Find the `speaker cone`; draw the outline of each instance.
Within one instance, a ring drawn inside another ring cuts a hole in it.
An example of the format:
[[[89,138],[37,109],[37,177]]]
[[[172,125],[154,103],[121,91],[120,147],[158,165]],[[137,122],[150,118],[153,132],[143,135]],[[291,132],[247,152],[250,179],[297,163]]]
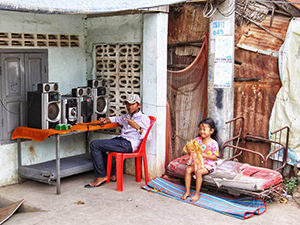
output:
[[[104,98],[103,97],[99,97],[98,99],[97,97],[97,110],[98,112],[102,112],[105,108],[106,106],[106,102]]]
[[[59,113],[59,108],[57,104],[58,103],[50,103],[48,106],[48,116],[49,120],[53,121],[58,117]]]
[[[96,79],[94,82],[94,88],[97,88],[98,86],[98,81]]]
[[[70,113],[72,116],[76,116],[77,112],[76,114],[76,109],[74,108],[72,108]]]
[[[91,93],[91,88],[88,87],[87,90],[87,95],[90,95]]]
[[[56,82],[54,85],[54,90],[57,91],[58,89],[58,84]]]
[[[48,84],[46,84],[44,88],[47,93],[50,89],[50,85]]]

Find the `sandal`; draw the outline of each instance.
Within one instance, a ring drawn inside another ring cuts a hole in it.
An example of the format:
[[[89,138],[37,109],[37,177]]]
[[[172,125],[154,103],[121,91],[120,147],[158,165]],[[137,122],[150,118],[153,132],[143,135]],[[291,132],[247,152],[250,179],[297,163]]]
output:
[[[84,185],[84,188],[94,188],[99,187],[105,184],[107,182],[105,181],[101,183],[95,186],[94,186],[90,184],[88,184]]]

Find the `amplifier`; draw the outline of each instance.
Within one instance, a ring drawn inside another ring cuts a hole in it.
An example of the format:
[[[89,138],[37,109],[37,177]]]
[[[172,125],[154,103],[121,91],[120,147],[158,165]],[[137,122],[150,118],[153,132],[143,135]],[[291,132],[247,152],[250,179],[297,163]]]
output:
[[[80,102],[80,97],[75,97],[63,95],[61,99],[62,108],[61,123],[62,124],[69,124],[73,125],[75,124],[82,123],[81,111]]]

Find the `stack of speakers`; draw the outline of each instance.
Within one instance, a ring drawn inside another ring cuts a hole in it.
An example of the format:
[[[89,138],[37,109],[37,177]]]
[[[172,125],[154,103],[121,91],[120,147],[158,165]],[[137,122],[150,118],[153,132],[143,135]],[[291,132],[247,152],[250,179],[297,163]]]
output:
[[[58,91],[58,83],[52,82],[54,83],[40,83],[37,85],[38,89],[37,91],[29,92],[27,94],[27,119],[28,127],[32,127],[34,128],[45,129],[54,128],[56,124],[60,123],[61,115],[61,104],[60,95]]]
[[[105,117],[108,107],[107,85],[106,80],[102,79],[98,80],[88,80],[87,87],[78,87],[72,89],[72,95],[66,95],[60,96],[58,89],[58,83],[40,83],[37,85],[38,91],[28,92],[27,99],[27,115],[28,127],[43,129],[55,128],[56,124],[74,124],[90,122],[98,119],[101,117]]]

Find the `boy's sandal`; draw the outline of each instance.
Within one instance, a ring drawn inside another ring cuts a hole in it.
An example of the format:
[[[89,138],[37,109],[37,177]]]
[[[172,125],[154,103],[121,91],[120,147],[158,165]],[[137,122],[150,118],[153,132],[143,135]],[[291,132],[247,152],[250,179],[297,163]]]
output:
[[[106,182],[105,181],[99,184],[94,186],[90,184],[87,184],[83,187],[86,188],[94,188],[99,187],[105,184]]]

